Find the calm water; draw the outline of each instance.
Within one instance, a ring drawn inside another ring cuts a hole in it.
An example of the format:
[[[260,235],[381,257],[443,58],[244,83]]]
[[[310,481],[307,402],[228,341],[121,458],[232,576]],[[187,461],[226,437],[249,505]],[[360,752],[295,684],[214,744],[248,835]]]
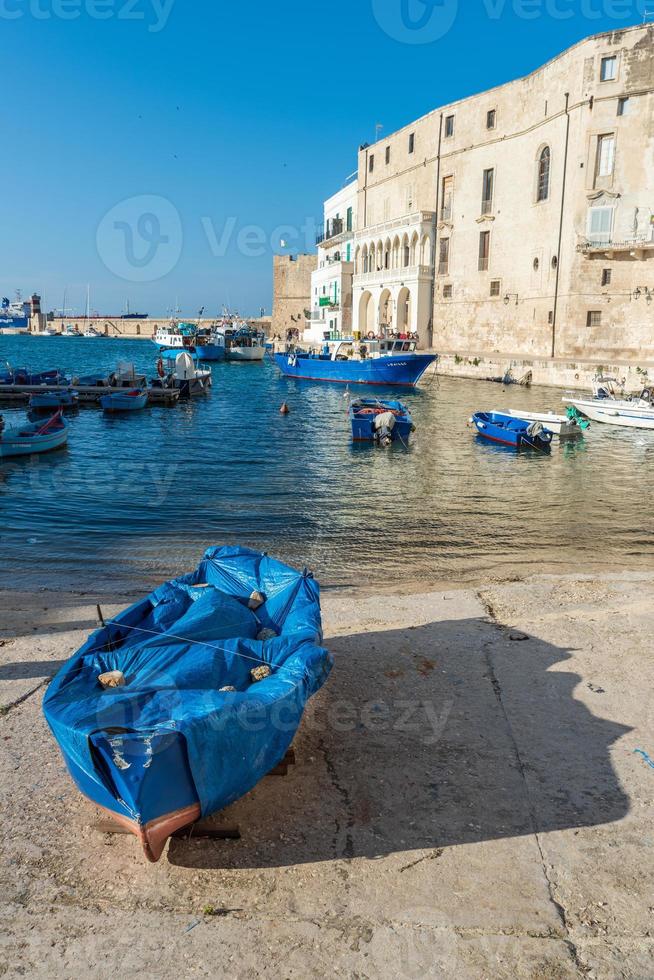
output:
[[[379,450],[351,445],[342,388],[285,381],[269,361],[264,365],[215,364],[213,393],[173,408],[155,407],[129,417],[106,417],[98,408],[84,407],[72,417],[68,448],[32,460],[0,461],[0,586],[109,590],[140,587],[192,568],[207,545],[238,542],[268,551],[295,564],[309,565],[323,582],[339,585],[427,584],[518,572],[535,560],[546,570],[603,564],[631,567],[654,564],[654,519],[650,495],[654,470],[654,433],[595,426],[575,444],[554,442],[551,456],[515,452],[481,443],[465,426],[472,411],[504,407],[559,408],[561,392],[544,389],[502,389],[500,385],[438,379],[406,397],[419,430],[410,449]],[[115,367],[118,360],[128,360],[152,375],[156,350],[149,342],[84,339],[0,337],[0,359],[36,370],[56,367],[74,374]],[[25,418],[25,408],[2,408],[7,426]],[[292,407],[288,417],[278,414],[283,399]]]

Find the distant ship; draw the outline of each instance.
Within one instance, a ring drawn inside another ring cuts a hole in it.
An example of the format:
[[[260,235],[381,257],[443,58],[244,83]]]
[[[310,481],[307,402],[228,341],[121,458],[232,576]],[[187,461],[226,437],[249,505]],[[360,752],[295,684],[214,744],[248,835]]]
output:
[[[20,333],[29,331],[30,309],[30,303],[22,301],[21,292],[17,290],[15,302],[11,302],[7,297],[3,297],[0,308],[0,333]]]
[[[147,313],[130,312],[129,300],[128,302],[127,300],[125,312],[122,313],[120,318],[124,320],[127,319],[131,320],[140,319],[147,319],[150,315]]]

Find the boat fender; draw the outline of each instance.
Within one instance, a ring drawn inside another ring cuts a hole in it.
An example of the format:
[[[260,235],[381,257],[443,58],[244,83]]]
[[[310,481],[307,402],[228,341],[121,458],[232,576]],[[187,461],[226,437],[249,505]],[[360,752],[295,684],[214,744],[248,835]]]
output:
[[[267,665],[261,665],[261,666],[254,668],[250,672],[253,684],[254,683],[264,680],[270,676],[272,672],[270,667]]]
[[[248,600],[248,609],[255,610],[261,607],[266,601],[266,596],[262,593],[258,591],[253,591],[250,596]]]
[[[125,686],[125,677],[122,671],[114,670],[99,675],[98,680],[104,688],[113,688]]]
[[[160,357],[157,362],[157,372],[159,377],[164,379],[165,373],[164,365],[163,363],[163,359]]]

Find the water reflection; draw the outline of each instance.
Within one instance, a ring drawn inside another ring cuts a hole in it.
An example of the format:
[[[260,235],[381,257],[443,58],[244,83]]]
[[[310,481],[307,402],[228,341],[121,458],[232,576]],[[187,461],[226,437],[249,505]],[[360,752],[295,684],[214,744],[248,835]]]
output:
[[[273,365],[217,364],[212,395],[171,408],[154,407],[135,416],[113,417],[85,406],[72,418],[68,449],[46,456],[0,463],[0,540],[3,556],[0,585],[119,588],[143,585],[189,568],[208,544],[241,542],[313,568],[323,581],[340,584],[431,583],[504,572],[535,560],[542,568],[600,562],[627,564],[652,561],[654,521],[643,486],[650,486],[654,435],[596,425],[575,442],[554,440],[550,454],[516,451],[482,441],[466,426],[472,412],[514,408],[559,410],[561,392],[442,379],[406,396],[418,429],[411,446],[381,450],[351,443],[342,388],[294,382],[279,376]],[[56,366],[76,374],[115,367],[117,360],[133,360],[138,368],[152,375],[155,349],[150,343],[76,339],[1,338],[0,358],[37,369]],[[24,409],[3,409],[7,426],[25,417]],[[284,399],[292,410],[287,417],[278,412]]]

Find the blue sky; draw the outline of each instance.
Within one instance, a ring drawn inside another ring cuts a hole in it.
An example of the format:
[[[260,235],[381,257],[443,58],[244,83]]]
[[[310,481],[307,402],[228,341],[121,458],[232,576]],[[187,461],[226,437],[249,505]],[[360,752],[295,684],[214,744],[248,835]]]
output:
[[[68,306],[83,312],[87,282],[91,287],[91,306],[102,313],[119,312],[128,298],[132,309],[163,315],[176,304],[189,316],[203,306],[213,315],[224,303],[247,315],[271,307],[272,255],[284,237],[295,252],[313,239],[311,222],[320,222],[321,204],[355,170],[357,145],[374,139],[376,122],[388,133],[437,106],[525,74],[587,35],[642,22],[643,0],[286,0],[282,3],[194,3],[189,0],[1,0],[3,151],[0,155],[3,236],[0,254],[0,291],[41,291],[47,308],[62,306],[65,287]]]

